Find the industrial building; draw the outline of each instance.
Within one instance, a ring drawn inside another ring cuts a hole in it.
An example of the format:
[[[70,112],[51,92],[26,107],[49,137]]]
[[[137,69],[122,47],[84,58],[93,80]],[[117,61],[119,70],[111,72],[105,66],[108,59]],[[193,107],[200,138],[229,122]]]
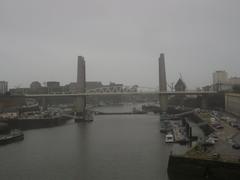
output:
[[[229,94],[225,94],[225,111],[233,114],[240,117],[240,94],[238,93],[227,93]]]
[[[0,95],[2,95],[6,94],[7,91],[8,93],[8,82],[4,81],[0,81]]]

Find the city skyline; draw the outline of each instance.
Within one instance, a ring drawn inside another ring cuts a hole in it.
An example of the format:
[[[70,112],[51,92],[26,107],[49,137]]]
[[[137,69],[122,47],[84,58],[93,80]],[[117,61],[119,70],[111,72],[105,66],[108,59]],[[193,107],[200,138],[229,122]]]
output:
[[[239,57],[240,47],[240,10],[240,0],[92,0],[0,0],[0,175],[0,179],[53,179],[110,180],[114,179],[135,180],[176,180],[195,179],[240,180],[240,65]]]
[[[35,80],[33,79],[28,82],[24,84],[20,82],[17,84],[14,85],[10,83],[12,82],[6,81],[6,82],[11,85],[9,87],[10,89],[15,88],[27,88],[32,85],[30,84],[34,82],[39,82],[43,87],[47,85],[45,84],[48,82],[58,82],[62,85],[64,86],[69,84],[72,83],[77,83],[78,75],[78,71],[76,70],[77,71],[73,74],[76,74],[76,76],[74,80],[72,81],[68,81],[64,82],[59,79],[50,80],[48,79],[41,81],[35,79]],[[86,82],[100,82],[104,84],[106,84],[114,82],[115,81],[108,80],[110,81],[102,81],[97,79],[95,80],[88,80],[87,78]],[[167,80],[167,84],[169,87],[172,83],[175,84],[176,84],[179,78],[182,79],[181,74],[180,72],[176,78],[176,82],[168,82]],[[214,84],[212,81],[211,77],[210,76],[210,80],[209,84],[205,84],[205,85],[209,85]],[[148,88],[154,88],[158,89],[158,85],[154,86],[151,87],[149,85]],[[240,78],[240,77],[230,75],[229,78]],[[218,70],[213,72],[212,72],[211,76],[212,75],[218,71],[226,71],[224,70]],[[126,85],[131,85],[129,86],[137,85],[136,83],[134,84],[125,84]],[[199,87],[201,86],[197,86],[193,88],[201,88],[205,86]],[[116,83],[120,83],[124,84],[124,82],[125,81],[121,81]],[[148,87],[146,86],[139,86],[142,87]],[[74,68],[78,67],[78,65],[77,66]],[[76,57],[78,58],[79,56],[78,56]],[[83,58],[85,57],[81,56],[80,57],[84,57]],[[77,65],[78,63],[77,61]],[[161,57],[161,54],[160,55]],[[87,70],[87,67],[86,68]]]
[[[232,0],[227,2],[218,0],[193,2],[189,0],[179,1],[150,1],[146,2],[136,1],[124,2],[114,2],[105,0],[100,3],[96,1],[87,2],[69,1],[55,3],[55,1],[36,1],[25,0],[25,4],[17,1],[0,1],[1,14],[0,23],[1,27],[0,36],[0,74],[1,80],[8,81],[10,88],[20,85],[24,87],[29,85],[33,81],[59,81],[63,84],[76,81],[76,58],[81,55],[85,57],[86,63],[86,81],[101,81],[106,84],[111,81],[130,85],[137,84],[148,87],[158,87],[158,75],[157,60],[160,53],[164,53],[166,57],[166,71],[168,83],[177,82],[180,72],[189,89],[193,89],[207,85],[212,82],[212,73],[217,70],[225,70],[232,76],[240,76],[238,68],[240,64],[238,57],[239,47],[239,38],[238,33],[240,28],[238,7],[240,2]]]

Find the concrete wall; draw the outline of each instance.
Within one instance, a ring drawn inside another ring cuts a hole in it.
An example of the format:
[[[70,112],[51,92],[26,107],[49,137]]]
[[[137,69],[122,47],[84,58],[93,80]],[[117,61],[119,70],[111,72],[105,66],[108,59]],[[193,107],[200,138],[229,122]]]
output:
[[[190,158],[182,156],[170,155],[168,165],[168,174],[170,178],[170,180],[177,180],[181,179],[188,180],[186,179],[196,180],[200,179],[203,180],[207,179],[212,180],[239,180],[240,174],[240,163],[227,162],[214,160],[207,160]]]
[[[228,93],[230,94],[226,94],[225,97],[225,111],[226,111],[240,117],[240,94]]]

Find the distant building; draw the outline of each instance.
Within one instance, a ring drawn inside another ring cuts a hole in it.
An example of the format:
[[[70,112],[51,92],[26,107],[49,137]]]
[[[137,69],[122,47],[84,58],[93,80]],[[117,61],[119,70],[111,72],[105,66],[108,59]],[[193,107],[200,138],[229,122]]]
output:
[[[211,85],[203,87],[202,89],[206,91],[212,90],[215,91],[227,91],[231,92],[233,89],[234,85],[240,85],[240,77],[234,77],[228,78],[228,73],[225,71],[217,71],[213,73],[213,83]]]
[[[223,84],[228,82],[228,75],[226,71],[219,70],[219,71],[214,72],[213,75],[213,84],[222,83],[223,83]]]
[[[0,95],[6,94],[6,93],[8,90],[8,82],[4,81],[0,81]]]
[[[115,86],[122,87],[123,87],[123,84],[119,84],[112,82],[110,82],[108,86],[113,87],[117,87]]]
[[[49,88],[53,88],[60,87],[60,82],[54,81],[48,81],[47,84],[48,89]]]
[[[70,93],[77,93],[78,89],[77,83],[76,82],[72,82],[64,86],[65,88],[65,92]]]
[[[99,88],[103,87],[103,84],[101,82],[97,81],[89,81],[87,82],[86,83],[86,88],[87,90]]]
[[[38,88],[34,89],[36,88],[20,88],[10,89],[9,91],[11,95],[16,95],[31,94],[47,94],[48,92],[48,88],[46,87],[42,87]]]
[[[239,85],[240,83],[240,77],[232,77],[228,79],[228,83],[234,85]]]
[[[31,83],[30,88],[33,89],[37,89],[42,87],[40,82],[36,81],[35,81]]]
[[[202,90],[205,91],[212,91],[213,90],[213,86],[212,85],[209,85],[202,87]]]
[[[219,83],[212,85],[212,89],[215,91],[231,91],[233,87],[233,85],[228,83]]]
[[[222,70],[217,70],[219,71],[215,71],[213,74],[213,82],[212,86],[214,91],[222,91],[231,90],[232,88],[232,86],[228,84],[228,74],[227,72]]]
[[[185,91],[186,89],[186,85],[184,81],[183,82],[182,78],[179,78],[179,79],[175,85],[175,91]]]

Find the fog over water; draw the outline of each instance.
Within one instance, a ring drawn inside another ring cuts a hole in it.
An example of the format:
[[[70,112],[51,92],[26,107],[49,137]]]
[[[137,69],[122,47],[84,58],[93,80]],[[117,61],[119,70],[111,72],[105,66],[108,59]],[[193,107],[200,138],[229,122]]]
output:
[[[9,87],[19,86],[25,87],[35,80],[42,82],[50,80],[59,81],[63,84],[76,81],[76,75],[77,55],[85,56],[87,67],[87,80],[94,80],[106,82],[113,81],[130,85],[138,84],[141,86],[158,87],[158,75],[157,60],[161,52],[165,52],[168,83],[176,82],[180,72],[190,89],[211,83],[212,72],[216,70],[227,70],[230,76],[240,76],[239,70],[240,24],[239,18],[240,14],[239,8],[240,0],[180,0],[150,0],[146,1],[140,0],[125,0],[121,1],[113,0],[38,0],[0,0],[0,80],[9,81]]]

